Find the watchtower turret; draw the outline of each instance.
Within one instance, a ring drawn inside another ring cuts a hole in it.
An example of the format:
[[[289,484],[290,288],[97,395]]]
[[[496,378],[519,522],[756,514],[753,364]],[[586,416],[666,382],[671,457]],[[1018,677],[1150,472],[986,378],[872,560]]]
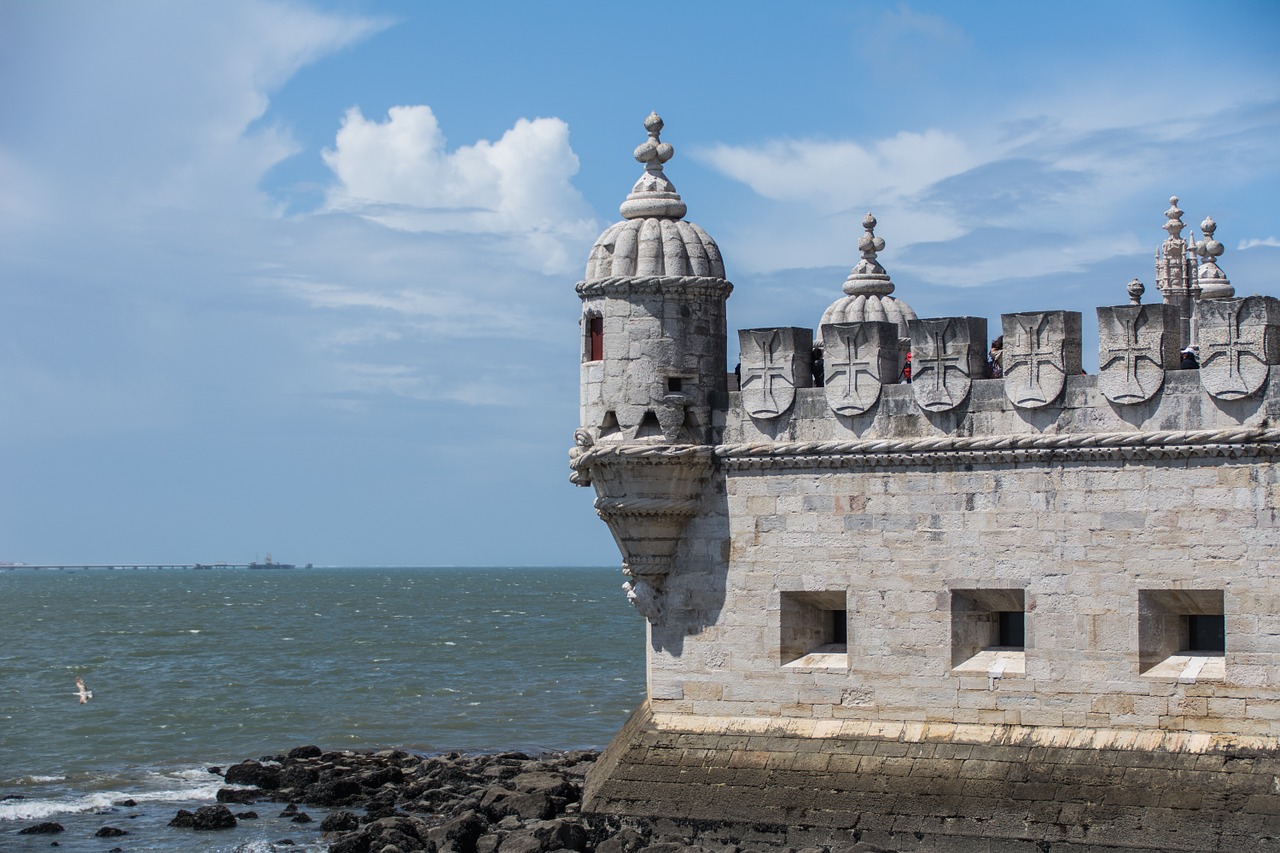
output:
[[[717,244],[704,230],[683,218],[688,209],[662,168],[674,156],[673,146],[660,140],[663,120],[654,112],[643,122],[649,137],[633,153],[646,169],[620,207],[623,220],[607,228],[592,247],[583,281],[576,286],[582,301],[581,427],[594,442],[626,442],[704,444],[710,440],[711,410],[716,393],[726,392],[726,335],[725,302],[731,290]]]
[[[596,488],[596,511],[609,526],[622,554],[628,599],[656,626],[665,620],[666,578],[675,568],[676,553],[688,520],[698,514],[703,482],[712,464],[713,409],[727,394],[725,302],[731,290],[717,245],[705,231],[684,219],[687,207],[662,169],[675,150],[659,138],[664,124],[655,112],[644,121],[649,138],[634,150],[645,171],[619,209],[624,219],[606,229],[591,249],[584,280],[576,286],[582,301],[581,425],[575,435],[572,482]]]

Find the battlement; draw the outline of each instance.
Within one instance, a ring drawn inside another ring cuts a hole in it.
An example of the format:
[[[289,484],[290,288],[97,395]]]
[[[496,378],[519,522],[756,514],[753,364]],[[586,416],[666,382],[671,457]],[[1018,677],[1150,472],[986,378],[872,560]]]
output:
[[[1172,307],[1161,303],[1098,308],[1100,373],[1090,376],[1081,372],[1081,314],[1062,311],[1004,314],[1002,377],[990,378],[985,319],[968,317],[910,320],[908,341],[898,340],[893,323],[874,321],[822,325],[823,349],[812,347],[809,330],[789,328],[742,330],[741,390],[731,393],[722,431],[722,444],[795,443],[864,443],[893,439],[902,447],[931,447],[934,440],[948,436],[973,443],[996,437],[1009,437],[1013,443],[1030,448],[1029,436],[1046,436],[1043,448],[1086,447],[1111,434],[1139,442],[1134,433],[1207,432],[1273,425],[1280,410],[1280,353],[1280,301],[1267,295],[1199,302],[1195,316],[1199,337],[1199,368],[1180,370],[1179,316]],[[903,375],[907,363],[913,368],[910,382]],[[826,362],[814,371],[815,356]]]

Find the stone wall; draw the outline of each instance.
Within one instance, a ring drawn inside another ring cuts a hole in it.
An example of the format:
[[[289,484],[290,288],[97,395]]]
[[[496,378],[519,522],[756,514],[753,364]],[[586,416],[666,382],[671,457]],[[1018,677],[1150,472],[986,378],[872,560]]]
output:
[[[953,728],[920,726],[916,740],[903,740],[888,729],[873,733],[789,724],[722,726],[722,721],[686,720],[680,730],[671,730],[643,706],[588,776],[583,809],[602,814],[679,818],[689,836],[704,844],[730,838],[744,849],[768,849],[782,837],[793,847],[815,846],[844,851],[940,851],[951,853],[1088,853],[1123,850],[1180,851],[1268,851],[1280,849],[1280,795],[1274,790],[1280,761],[1274,754],[1233,750],[1183,752],[1006,743],[973,744],[955,740]]]

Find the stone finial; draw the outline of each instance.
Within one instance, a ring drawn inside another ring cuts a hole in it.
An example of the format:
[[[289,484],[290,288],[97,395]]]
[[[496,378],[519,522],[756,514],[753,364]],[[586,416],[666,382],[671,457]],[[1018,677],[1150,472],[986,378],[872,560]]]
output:
[[[1165,212],[1167,220],[1163,227],[1169,234],[1171,238],[1180,239],[1182,230],[1185,226],[1181,219],[1184,212],[1177,207],[1179,199],[1177,196],[1170,196],[1170,209]]]
[[[858,247],[862,258],[853,269],[843,285],[843,292],[849,295],[884,296],[892,293],[895,288],[888,275],[877,259],[877,254],[885,248],[885,241],[873,233],[878,221],[871,213],[867,213],[861,223],[865,233],[858,239]]]
[[[1142,295],[1145,293],[1145,287],[1139,279],[1135,278],[1127,284],[1127,290],[1131,304],[1136,305],[1141,304]]]
[[[1236,292],[1225,274],[1218,266],[1215,260],[1224,253],[1224,245],[1215,239],[1216,224],[1211,217],[1207,217],[1200,225],[1205,238],[1195,243],[1195,251],[1203,260],[1199,268],[1198,277],[1201,299],[1216,299],[1231,298]]]
[[[687,208],[671,181],[664,174],[662,166],[674,156],[674,147],[659,140],[665,122],[653,111],[645,120],[644,124],[649,138],[634,150],[634,158],[645,166],[645,174],[637,181],[632,190],[620,207],[620,212],[625,219],[659,218],[680,219],[686,214]]]

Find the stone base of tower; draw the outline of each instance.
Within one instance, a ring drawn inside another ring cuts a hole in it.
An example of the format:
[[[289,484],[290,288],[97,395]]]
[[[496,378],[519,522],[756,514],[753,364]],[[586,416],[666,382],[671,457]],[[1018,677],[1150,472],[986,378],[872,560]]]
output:
[[[1072,746],[1069,731],[992,728],[987,742],[962,742],[956,726],[905,725],[893,736],[870,734],[878,725],[833,722],[822,735],[821,723],[697,718],[678,725],[671,715],[655,715],[647,703],[638,709],[586,778],[583,810],[605,818],[648,820],[680,832],[699,845],[733,842],[745,850],[822,845],[840,851],[946,851],[950,853],[1081,853],[1097,851],[1280,851],[1280,751],[1199,743],[1183,751]],[[1145,745],[1161,738],[1159,732],[1139,737]]]

